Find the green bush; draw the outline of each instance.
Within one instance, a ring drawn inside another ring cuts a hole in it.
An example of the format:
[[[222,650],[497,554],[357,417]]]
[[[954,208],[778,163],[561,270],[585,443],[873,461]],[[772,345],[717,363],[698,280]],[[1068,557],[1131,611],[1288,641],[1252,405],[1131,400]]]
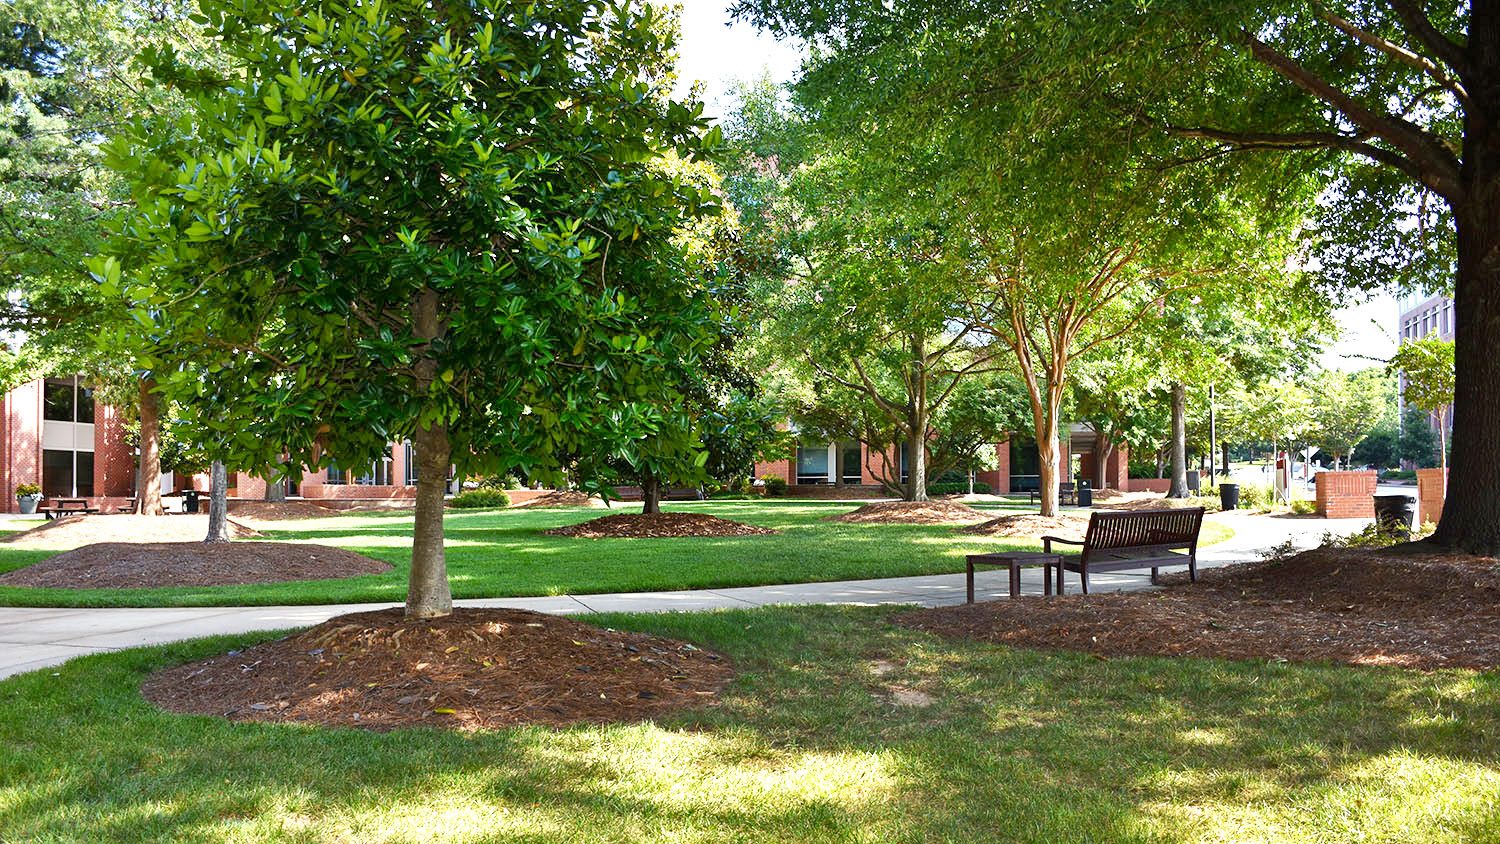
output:
[[[1414,470],[1388,470],[1381,473],[1380,478],[1387,480],[1416,480],[1416,473]]]
[[[709,493],[707,497],[711,500],[753,500],[756,496],[746,493],[737,492],[729,490],[721,490]]]
[[[491,487],[483,487],[478,489],[468,490],[458,494],[449,500],[449,506],[460,509],[484,509],[508,507],[510,503],[510,496],[502,489]]]
[[[1300,499],[1294,499],[1291,503],[1291,509],[1294,514],[1303,515],[1310,515],[1316,513],[1316,502],[1311,499]]]
[[[960,482],[942,481],[928,484],[927,490],[930,495],[968,494],[969,486],[966,479]],[[973,490],[975,494],[990,494],[992,490],[991,486],[987,483],[976,481]]]
[[[1257,484],[1240,484],[1240,500],[1239,505],[1241,509],[1258,510],[1270,508],[1274,503],[1274,493],[1270,487]]]
[[[764,475],[761,479],[764,483],[766,494],[769,496],[781,496],[786,493],[788,486],[787,480],[779,476],[773,475]]]
[[[37,484],[29,483],[24,483],[17,486],[14,493],[19,497],[37,495],[41,492],[41,488]]]

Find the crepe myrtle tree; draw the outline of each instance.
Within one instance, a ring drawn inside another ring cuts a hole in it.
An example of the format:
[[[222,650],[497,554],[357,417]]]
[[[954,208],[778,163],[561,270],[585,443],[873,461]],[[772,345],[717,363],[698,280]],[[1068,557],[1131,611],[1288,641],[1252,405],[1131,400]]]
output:
[[[191,100],[187,118],[137,120],[109,146],[109,163],[129,179],[135,207],[93,269],[103,283],[133,295],[137,320],[159,334],[157,377],[239,470],[273,475],[275,468],[368,463],[402,438],[414,442],[419,479],[406,613],[423,619],[452,612],[443,548],[444,480],[455,463],[463,473],[517,471],[543,480],[558,473],[558,455],[596,446],[628,455],[662,394],[663,372],[692,361],[706,343],[697,281],[690,275],[654,272],[654,258],[686,219],[717,212],[717,197],[652,165],[668,154],[697,159],[719,144],[697,105],[669,98],[675,34],[668,19],[645,3],[390,0],[349,4],[313,0],[202,0],[200,18],[232,68],[226,75],[193,66],[165,48],[145,52],[156,78]]]
[[[1402,374],[1402,396],[1409,405],[1433,415],[1437,422],[1438,443],[1436,451],[1440,468],[1447,469],[1447,430],[1455,392],[1455,347],[1453,342],[1431,335],[1403,343],[1388,365],[1388,372]]]

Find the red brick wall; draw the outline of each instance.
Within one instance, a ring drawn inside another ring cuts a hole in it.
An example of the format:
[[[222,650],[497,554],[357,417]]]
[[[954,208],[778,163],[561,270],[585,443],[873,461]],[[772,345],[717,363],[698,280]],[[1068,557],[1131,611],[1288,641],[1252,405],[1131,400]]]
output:
[[[1116,446],[1106,470],[1106,481],[1108,487],[1116,489],[1125,489],[1128,484],[1128,468],[1129,454],[1128,447],[1122,444]]]
[[[1377,476],[1374,471],[1352,471],[1348,472],[1324,472],[1316,475],[1316,503],[1317,513],[1324,518],[1374,518],[1373,496],[1376,490]]]
[[[995,444],[997,469],[976,473],[976,479],[990,485],[993,492],[997,494],[1005,494],[1010,492],[1010,445],[1008,441],[1003,441]]]
[[[1439,468],[1417,470],[1418,496],[1418,521],[1423,524],[1428,523],[1437,524],[1440,520],[1446,494],[1447,470]]]
[[[126,443],[124,419],[118,409],[96,402],[95,406],[94,465],[94,487],[96,496],[104,496],[128,498],[133,495],[136,479],[136,466],[135,451]]]
[[[1146,479],[1132,478],[1127,480],[1129,492],[1148,492],[1165,493],[1170,490],[1171,479]]]
[[[327,484],[319,482],[315,483],[304,481],[301,488],[302,497],[310,499],[400,499],[415,498],[417,488],[413,486],[385,486],[350,484]]]
[[[266,487],[265,481],[243,472],[234,472],[230,478],[230,484],[236,497],[243,499],[259,500],[264,498]]]
[[[777,460],[768,462],[757,462],[754,467],[754,478],[758,479],[768,475],[782,478],[790,484],[794,482],[793,467],[794,460]]]
[[[4,512],[15,512],[19,509],[14,492],[15,487],[23,483],[41,484],[41,453],[40,424],[42,413],[41,381],[34,381],[12,390],[4,397],[3,440],[3,473],[0,477],[0,497],[4,502]]]

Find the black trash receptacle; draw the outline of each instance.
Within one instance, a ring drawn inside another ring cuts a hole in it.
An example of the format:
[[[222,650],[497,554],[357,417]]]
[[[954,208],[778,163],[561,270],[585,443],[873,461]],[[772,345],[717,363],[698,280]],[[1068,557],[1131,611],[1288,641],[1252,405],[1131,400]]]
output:
[[[1413,529],[1416,512],[1416,497],[1405,495],[1373,495],[1376,522],[1383,531],[1409,535]]]
[[[183,493],[183,511],[186,513],[197,513],[199,510],[199,499],[200,493],[196,490],[188,490]]]
[[[1092,492],[1091,483],[1086,480],[1079,480],[1076,486],[1077,506],[1082,507],[1092,507]]]
[[[1187,487],[1190,492],[1195,494],[1200,492],[1201,486],[1200,473],[1195,470],[1188,470],[1186,473],[1186,479]]]
[[[1221,509],[1226,511],[1237,510],[1240,494],[1240,484],[1225,482],[1219,484],[1218,488],[1221,502]]]

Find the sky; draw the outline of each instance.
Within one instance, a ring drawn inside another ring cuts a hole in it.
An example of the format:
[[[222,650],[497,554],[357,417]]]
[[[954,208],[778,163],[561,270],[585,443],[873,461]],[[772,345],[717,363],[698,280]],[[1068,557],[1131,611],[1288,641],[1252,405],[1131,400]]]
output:
[[[779,42],[744,22],[731,22],[727,10],[727,0],[681,0],[683,9],[679,65],[679,93],[685,92],[696,80],[703,83],[703,95],[711,116],[719,116],[730,103],[725,95],[735,82],[753,79],[767,72],[777,82],[791,81],[799,69],[802,51],[799,44]],[[1395,352],[1398,312],[1396,299],[1386,294],[1362,295],[1360,300],[1350,302],[1335,314],[1341,337],[1324,348],[1320,361],[1325,368],[1356,370],[1377,364],[1374,359],[1387,359]]]

